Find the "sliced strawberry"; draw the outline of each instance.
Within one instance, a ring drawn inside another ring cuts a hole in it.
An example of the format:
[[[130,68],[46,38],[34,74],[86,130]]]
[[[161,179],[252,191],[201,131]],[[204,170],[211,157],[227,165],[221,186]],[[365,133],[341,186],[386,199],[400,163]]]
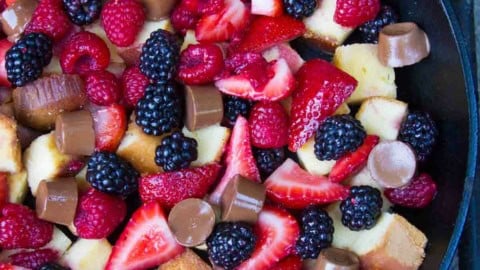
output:
[[[262,53],[263,56],[268,62],[282,58],[286,61],[290,69],[295,74],[305,62],[301,56],[287,43],[282,43],[267,50]]]
[[[301,270],[303,265],[301,258],[297,256],[293,256],[293,255],[287,257],[269,269],[272,270]]]
[[[0,172],[0,210],[2,209],[5,204],[6,203],[7,203],[9,198],[8,197],[9,192],[8,181],[8,177],[7,173]]]
[[[16,266],[9,263],[0,263],[0,270],[30,270],[28,269],[20,266]]]
[[[319,59],[314,59],[306,62],[297,73],[297,89],[292,96],[291,121],[289,137],[289,149],[294,152],[304,144],[316,131],[320,123],[327,117],[333,114],[337,109],[352,93],[357,85],[357,81],[353,77],[342,71],[326,61]]]
[[[278,17],[258,16],[254,18],[249,27],[243,34],[241,38],[232,43],[229,49],[233,52],[261,52],[264,50],[274,46],[294,39],[304,34],[306,30],[304,23],[302,21],[296,20],[289,16],[284,15]]]
[[[225,6],[220,12],[210,15],[205,15],[201,17],[197,24],[195,33],[197,41],[206,42],[220,42],[229,40],[233,35],[236,32],[245,27],[248,22],[249,15],[249,10],[245,4],[240,0],[224,0]]]
[[[158,203],[152,202],[142,206],[135,211],[113,248],[105,269],[108,270],[132,270],[152,268],[161,264],[178,255],[183,252],[184,248],[177,243],[167,224],[164,212]]]
[[[329,175],[329,180],[332,182],[338,183],[344,180],[348,177],[354,174],[362,169],[366,164],[370,153],[374,147],[379,141],[379,137],[374,135],[369,135],[365,138],[364,142],[355,152],[349,153],[338,160],[336,162]]]
[[[203,198],[216,180],[221,167],[219,164],[211,164],[200,167],[186,169],[178,171],[155,174],[143,176],[139,182],[139,191],[141,198],[144,202],[156,201],[165,207],[170,208],[182,200],[189,198]]]
[[[127,119],[125,109],[121,105],[116,104],[106,107],[102,106],[90,105],[89,108],[92,113],[94,122],[94,126],[96,138],[96,150],[101,151],[115,151],[122,139],[127,127]]]
[[[240,115],[237,119],[233,128],[226,156],[226,163],[227,167],[225,173],[216,188],[210,196],[210,200],[214,203],[220,203],[220,197],[230,180],[237,175],[241,175],[244,177],[253,181],[260,182],[260,177],[258,169],[256,166],[256,162],[253,156],[250,139],[250,131],[247,120]]]
[[[255,249],[250,258],[241,264],[236,270],[265,269],[269,269],[285,257],[289,255],[291,249],[294,247],[300,232],[299,226],[295,218],[286,211],[286,210],[269,206],[265,206],[260,214],[254,230],[257,237],[257,241]]]
[[[283,1],[281,0],[252,0],[251,3],[251,10],[252,14],[269,16],[274,17],[279,16],[283,14]]]
[[[270,175],[264,183],[267,190],[267,196],[273,201],[281,204],[288,208],[299,209],[304,208],[310,205],[331,203],[332,202],[341,200],[347,197],[349,193],[349,189],[342,185],[330,182],[326,177],[313,175],[307,172],[291,159],[288,159]]]
[[[12,43],[6,39],[2,39],[1,41],[0,39],[0,86],[3,86],[10,87],[11,85],[7,78],[7,74],[5,66],[5,56],[7,52],[13,45],[13,43]]]

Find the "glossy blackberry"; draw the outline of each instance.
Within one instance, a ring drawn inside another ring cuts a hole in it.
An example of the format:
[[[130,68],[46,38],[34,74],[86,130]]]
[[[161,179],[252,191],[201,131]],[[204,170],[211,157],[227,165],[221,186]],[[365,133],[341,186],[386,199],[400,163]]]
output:
[[[143,132],[150,135],[159,136],[181,126],[182,120],[182,107],[181,100],[174,83],[170,82],[163,83],[157,83],[148,85],[142,98],[138,101],[135,113],[136,115],[136,124],[142,128]]]
[[[44,34],[40,33],[31,33],[25,35],[16,42],[7,52],[5,58],[5,65],[8,79],[12,85],[17,87],[25,85],[27,83],[35,80],[41,76],[44,67],[49,64],[52,57],[52,42],[50,38]]]
[[[377,220],[380,215],[383,202],[380,191],[377,189],[370,186],[354,186],[350,188],[350,195],[340,203],[340,208],[342,215],[341,221],[343,225],[354,231],[358,231],[366,229],[370,229],[375,225]]]
[[[66,270],[68,269],[55,263],[48,263],[43,265],[38,269],[41,270]]]
[[[224,112],[224,117],[226,121],[229,126],[233,126],[238,116],[240,115],[248,119],[253,102],[235,96],[225,95],[223,96]]]
[[[329,117],[321,124],[316,133],[315,139],[314,150],[316,157],[320,160],[336,160],[348,153],[356,150],[360,146],[361,146],[366,136],[366,132],[359,121],[349,115],[335,115]]]
[[[66,12],[70,20],[75,24],[81,26],[90,24],[98,18],[100,14],[102,6],[102,2],[99,0],[63,0],[63,5]]]
[[[398,22],[398,16],[394,9],[391,6],[385,5],[381,7],[381,8],[376,18],[363,24],[363,25],[359,26],[358,31],[361,41],[365,43],[378,43],[378,38],[380,30],[385,26],[391,24]]]
[[[230,223],[232,222],[224,222],[216,225],[212,233],[206,241],[208,254],[211,260],[215,265],[223,268],[226,270],[233,269],[245,260],[249,258],[255,247],[256,238],[250,225],[242,222]]]
[[[164,171],[174,171],[186,168],[190,165],[191,162],[197,159],[197,144],[196,140],[191,138],[185,137],[182,133],[177,131],[166,137],[162,139],[161,144],[156,148],[155,161],[157,165],[162,167]]]
[[[176,66],[179,59],[179,50],[180,52],[179,41],[175,35],[165,30],[160,29],[153,32],[142,47],[142,51],[140,57],[140,68],[143,74],[147,76],[152,81],[166,81],[174,78],[174,74],[176,71]]]
[[[104,152],[95,152],[90,158],[87,165],[86,179],[94,188],[100,191],[111,194],[126,196],[136,191],[137,190],[139,174],[130,164],[118,156],[114,153]]]
[[[254,156],[256,160],[257,166],[259,168],[262,178],[267,178],[271,174],[285,161],[286,157],[284,148],[276,148],[266,149],[254,148]]]
[[[316,259],[322,249],[329,247],[332,243],[334,230],[333,221],[330,217],[327,212],[316,206],[312,206],[305,209],[301,212],[300,217],[301,232],[296,244],[296,253],[304,259]]]
[[[436,126],[434,122],[429,114],[424,112],[413,112],[408,114],[401,127],[398,138],[399,140],[409,144],[414,150],[416,153],[418,161],[425,161],[426,159],[431,153],[435,144],[438,133]]]
[[[311,16],[314,12],[317,5],[317,0],[283,0],[284,5],[284,9],[287,14],[297,19],[302,19],[302,18]]]

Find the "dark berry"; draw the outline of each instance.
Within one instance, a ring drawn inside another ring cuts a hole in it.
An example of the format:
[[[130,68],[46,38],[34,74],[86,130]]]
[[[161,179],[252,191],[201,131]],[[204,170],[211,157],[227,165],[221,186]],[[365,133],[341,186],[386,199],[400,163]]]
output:
[[[182,106],[180,97],[174,84],[170,82],[158,83],[148,85],[143,96],[139,101],[135,112],[136,116],[136,124],[142,128],[143,132],[149,135],[159,136],[181,126],[182,120]]]
[[[102,1],[98,0],[63,0],[64,8],[70,20],[75,24],[81,26],[85,25],[90,24],[94,21],[99,17],[102,6]]]
[[[300,217],[301,233],[296,243],[296,254],[305,259],[316,259],[322,249],[329,247],[332,243],[334,230],[333,221],[330,217],[327,212],[315,206],[311,206],[311,207],[304,209],[301,213]]]
[[[380,215],[383,202],[380,191],[377,189],[370,186],[353,186],[350,190],[350,194],[346,199],[341,202],[340,207],[342,218],[341,220],[343,225],[354,231],[358,231],[366,229],[371,229],[376,223]]]
[[[248,119],[253,104],[251,101],[234,96],[224,95],[223,99],[224,109],[224,117],[228,125],[229,126],[233,126],[238,116],[240,115]]]
[[[40,33],[31,33],[25,35],[16,42],[7,52],[5,58],[5,65],[7,73],[7,77],[13,86],[19,87],[35,80],[41,76],[44,67],[48,65],[52,57],[52,40],[47,35]]]
[[[254,148],[254,156],[256,160],[257,165],[263,178],[267,178],[271,174],[285,161],[286,157],[284,148],[276,148],[266,149]]]
[[[43,265],[38,269],[41,270],[66,270],[68,269],[64,267],[59,265],[60,264],[52,263],[48,263]]]
[[[179,59],[179,53],[180,49],[179,42],[175,35],[165,30],[160,29],[153,32],[142,47],[142,51],[140,57],[140,68],[143,74],[147,76],[152,81],[166,81],[174,78],[176,70],[177,63]]]
[[[111,194],[126,196],[136,191],[138,186],[137,182],[140,174],[127,162],[113,153],[105,152],[95,152],[90,158],[87,165],[87,170],[86,179],[94,188],[100,191]]]
[[[302,18],[311,16],[314,12],[317,6],[317,0],[283,0],[284,5],[284,9],[287,14],[297,19],[302,19]]]
[[[358,32],[362,42],[367,43],[378,43],[378,36],[380,31],[384,26],[398,22],[398,18],[397,14],[391,6],[385,5],[381,7],[381,8],[378,14],[375,19],[368,21],[360,26],[359,25]]]
[[[157,165],[162,167],[164,171],[174,171],[186,168],[190,165],[191,162],[197,159],[197,144],[196,140],[191,138],[185,137],[182,133],[177,131],[166,137],[162,139],[161,144],[156,148],[155,161]]]
[[[414,150],[416,153],[418,161],[425,161],[426,159],[431,153],[435,144],[438,133],[436,126],[434,122],[429,114],[424,112],[413,112],[408,114],[401,126],[398,138],[399,140],[409,144]]]
[[[233,269],[245,260],[249,258],[255,247],[256,237],[251,226],[245,223],[240,222],[234,223],[220,223],[215,226],[214,230],[207,240],[207,247],[208,254],[211,260],[215,265],[223,268],[226,270]]]
[[[361,146],[366,136],[366,132],[359,121],[349,115],[333,115],[335,116],[328,117],[320,126],[316,132],[314,149],[316,157],[320,160],[336,160],[348,153],[355,151],[359,147]]]

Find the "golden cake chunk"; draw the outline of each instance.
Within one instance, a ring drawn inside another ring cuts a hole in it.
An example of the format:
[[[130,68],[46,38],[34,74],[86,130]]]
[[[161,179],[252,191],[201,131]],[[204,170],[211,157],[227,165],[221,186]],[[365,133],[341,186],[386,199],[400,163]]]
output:
[[[0,171],[12,173],[16,173],[21,171],[22,167],[21,152],[21,146],[17,136],[17,125],[16,121],[9,117],[3,114],[0,114]]]
[[[190,249],[186,249],[185,252],[164,264],[159,267],[158,270],[211,270],[212,268],[197,255]]]

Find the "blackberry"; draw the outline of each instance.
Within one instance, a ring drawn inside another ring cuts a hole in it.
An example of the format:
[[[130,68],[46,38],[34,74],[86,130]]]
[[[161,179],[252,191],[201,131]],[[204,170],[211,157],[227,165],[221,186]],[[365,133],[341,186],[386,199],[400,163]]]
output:
[[[303,210],[300,215],[301,232],[296,244],[296,253],[304,259],[316,259],[322,249],[329,247],[332,243],[334,230],[333,221],[330,217],[327,212],[316,206],[312,206]]]
[[[314,150],[316,157],[320,160],[336,160],[348,153],[356,150],[360,146],[361,146],[366,136],[366,132],[359,121],[349,115],[335,115],[329,117],[321,124],[316,133],[315,139]]]
[[[102,1],[98,0],[63,0],[63,5],[66,12],[70,20],[75,24],[81,26],[90,24],[98,18],[100,14],[102,6]]]
[[[52,40],[47,35],[40,33],[31,33],[25,35],[16,42],[7,52],[5,58],[5,65],[8,79],[13,86],[19,87],[35,80],[41,76],[43,68],[48,65],[52,57]]]
[[[155,161],[157,165],[163,167],[163,171],[173,171],[186,168],[190,165],[191,162],[197,159],[197,144],[196,140],[191,138],[185,137],[182,133],[177,131],[166,137],[162,139],[161,144],[156,148]]]
[[[287,14],[297,19],[302,19],[302,18],[311,16],[314,12],[317,5],[317,0],[283,0],[284,5],[284,9]]]
[[[240,115],[248,119],[253,104],[251,101],[234,96],[225,95],[223,96],[224,112],[224,117],[226,121],[229,126],[233,126],[238,116]]]
[[[43,265],[38,269],[41,270],[66,270],[68,269],[55,263],[48,263]]]
[[[140,57],[140,68],[143,74],[147,76],[152,81],[166,81],[172,79],[176,70],[176,66],[179,59],[179,53],[180,49],[179,42],[175,35],[165,30],[160,29],[153,32],[142,47],[142,51]]]
[[[354,231],[358,231],[366,229],[370,229],[375,225],[377,220],[380,215],[383,202],[380,191],[377,189],[370,186],[354,186],[350,188],[350,195],[340,203],[340,208],[342,215],[341,221],[343,225]]]
[[[409,144],[414,150],[416,153],[418,161],[425,161],[426,159],[431,153],[435,144],[438,133],[436,126],[434,122],[429,114],[424,112],[413,112],[408,114],[406,118],[402,124],[400,129],[398,138],[399,140]]]
[[[380,30],[385,26],[391,24],[398,22],[398,16],[392,7],[387,5],[383,5],[380,10],[376,18],[363,24],[363,25],[359,26],[358,31],[361,41],[365,43],[378,43],[378,38]]]
[[[142,98],[138,101],[135,113],[136,115],[136,124],[142,128],[143,132],[150,135],[159,136],[181,126],[182,120],[182,107],[181,100],[174,83],[170,82],[158,83],[148,85]]]
[[[263,178],[267,177],[271,174],[285,161],[286,157],[284,148],[278,148],[264,149],[254,148],[253,150],[257,165]]]
[[[94,188],[100,191],[111,194],[126,196],[136,191],[138,185],[137,181],[139,177],[139,173],[127,162],[114,153],[104,152],[95,152],[90,158],[87,165],[86,179]]]
[[[206,241],[208,254],[211,260],[215,265],[223,268],[226,270],[233,269],[241,263],[250,257],[255,247],[256,237],[253,232],[252,228],[249,224],[241,222],[231,223],[233,222],[224,222],[216,225],[212,233]]]

